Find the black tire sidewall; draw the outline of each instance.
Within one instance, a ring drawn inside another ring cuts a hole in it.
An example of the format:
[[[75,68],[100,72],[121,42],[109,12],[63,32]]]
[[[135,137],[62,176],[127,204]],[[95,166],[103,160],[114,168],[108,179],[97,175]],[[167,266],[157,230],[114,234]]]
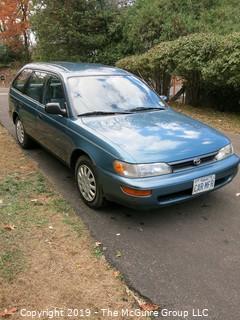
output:
[[[90,207],[96,209],[103,207],[104,203],[104,199],[101,185],[100,185],[96,168],[90,159],[86,156],[80,156],[76,164],[75,169],[75,178],[77,185],[81,198],[85,204],[86,204]],[[84,164],[90,168],[94,176],[96,183],[96,195],[93,201],[87,201],[82,194],[79,187],[78,182],[78,170],[81,164],[82,165]]]

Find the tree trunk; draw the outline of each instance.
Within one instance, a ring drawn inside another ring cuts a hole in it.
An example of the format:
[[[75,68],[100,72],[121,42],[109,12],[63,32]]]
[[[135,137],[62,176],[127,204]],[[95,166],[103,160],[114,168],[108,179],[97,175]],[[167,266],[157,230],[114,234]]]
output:
[[[162,90],[161,94],[167,96],[169,98],[170,91],[171,81],[171,75],[167,73],[165,73],[163,74],[162,85]]]
[[[199,105],[200,101],[200,88],[201,80],[200,73],[197,71],[193,71],[191,75],[192,76],[188,78],[186,82],[186,98],[185,103],[190,105],[195,106]]]
[[[154,74],[155,89],[158,94],[161,94],[162,85],[161,80],[161,75],[159,70],[156,70]]]

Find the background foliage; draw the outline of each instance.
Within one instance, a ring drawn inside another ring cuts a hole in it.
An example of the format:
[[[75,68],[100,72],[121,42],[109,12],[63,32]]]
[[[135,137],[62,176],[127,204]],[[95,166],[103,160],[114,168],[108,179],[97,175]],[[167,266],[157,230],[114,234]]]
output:
[[[148,50],[153,46],[163,41],[174,40],[182,36],[198,32],[205,33],[210,32],[218,34],[227,34],[231,32],[240,32],[240,24],[239,20],[240,10],[240,4],[238,0],[178,0],[174,1],[164,0],[58,0],[33,0],[34,13],[31,18],[32,28],[36,35],[37,45],[35,52],[38,59],[63,59],[80,60],[94,62],[113,63],[124,56],[144,52]]]
[[[194,105],[201,104],[213,104],[224,110],[227,104],[235,109],[239,108],[240,96],[239,92],[240,62],[239,52],[240,14],[240,0],[234,0],[135,0],[0,0],[0,64],[15,60],[61,60],[104,63],[114,65],[118,60],[118,65],[138,74],[150,83],[161,94],[168,94],[172,75],[177,75],[184,78],[186,90],[186,102]],[[34,41],[31,47],[31,37]]]
[[[30,0],[1,0],[0,3],[0,64],[6,63],[16,59],[28,61],[30,58],[30,32],[29,28],[30,6]]]
[[[144,54],[127,57],[122,59],[117,62],[117,66],[128,70],[148,80],[160,94],[164,94],[168,95],[169,83],[171,76],[177,75],[183,78],[186,89],[186,103],[193,105],[215,105],[223,109],[239,108],[240,68],[240,33],[232,33],[224,36],[211,33],[199,33],[181,37],[175,40],[163,42],[153,47]],[[167,79],[167,83],[164,88],[164,79]]]

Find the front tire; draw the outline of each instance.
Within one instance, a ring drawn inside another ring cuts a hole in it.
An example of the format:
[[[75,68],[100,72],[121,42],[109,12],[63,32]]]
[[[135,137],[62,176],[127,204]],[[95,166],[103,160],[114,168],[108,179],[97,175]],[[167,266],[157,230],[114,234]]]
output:
[[[105,200],[103,194],[102,189],[99,183],[97,173],[94,165],[90,159],[86,156],[80,156],[77,162],[75,169],[75,176],[78,188],[81,198],[84,202],[86,204],[90,207],[95,209],[99,209],[103,207],[105,203]]]
[[[20,146],[24,149],[28,149],[32,147],[33,143],[33,141],[30,136],[26,133],[22,122],[19,117],[17,117],[15,123],[15,127],[17,140]]]

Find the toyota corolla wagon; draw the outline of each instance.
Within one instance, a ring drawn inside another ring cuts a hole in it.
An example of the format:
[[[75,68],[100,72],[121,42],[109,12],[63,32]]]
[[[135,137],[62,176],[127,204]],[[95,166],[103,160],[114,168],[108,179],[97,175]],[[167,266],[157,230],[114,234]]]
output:
[[[100,208],[107,199],[135,208],[153,208],[173,204],[190,199],[219,188],[230,182],[238,172],[239,158],[234,152],[232,145],[228,138],[214,129],[200,122],[172,110],[162,98],[137,77],[121,69],[102,65],[62,62],[58,63],[34,63],[24,66],[18,73],[11,86],[9,96],[9,107],[10,115],[15,126],[18,143],[24,148],[29,148],[35,140],[74,170],[77,184],[82,199],[89,207]]]

